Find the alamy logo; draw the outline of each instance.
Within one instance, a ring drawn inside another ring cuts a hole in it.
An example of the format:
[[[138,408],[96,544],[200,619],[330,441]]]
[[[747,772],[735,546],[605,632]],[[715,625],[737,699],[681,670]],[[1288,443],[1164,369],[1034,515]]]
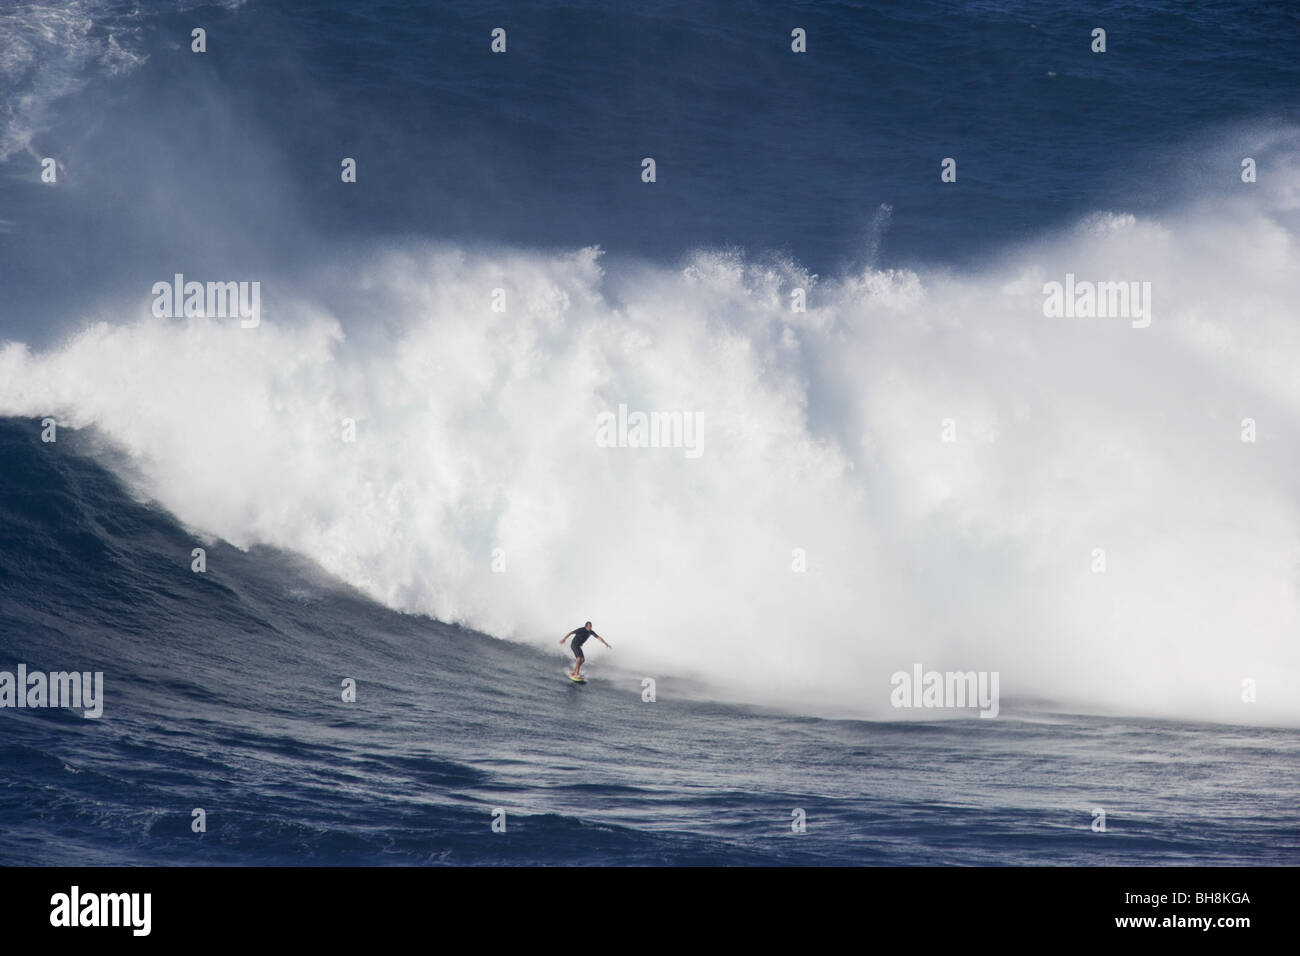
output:
[[[161,318],[198,317],[213,317],[217,318],[240,317],[242,328],[256,328],[260,323],[260,281],[201,282],[184,280],[183,274],[177,273],[172,282],[159,281],[150,290],[155,297],[152,307],[152,315]]]
[[[596,416],[596,446],[603,448],[684,448],[684,457],[693,459],[702,456],[702,414],[690,412],[628,412],[627,404],[619,404],[617,412],[602,412]]]
[[[51,898],[50,924],[55,927],[131,927],[135,936],[148,936],[151,931],[151,893],[93,893],[81,894],[78,886],[73,885],[68,893],[56,893]]]
[[[1073,273],[1067,273],[1064,283],[1052,281],[1043,285],[1043,315],[1049,318],[1120,318],[1131,319],[1132,328],[1147,328],[1151,322],[1151,283],[1132,281],[1107,282],[1077,281]]]
[[[93,719],[102,716],[103,698],[103,672],[52,672],[48,674],[34,671],[29,673],[25,664],[18,664],[16,672],[0,671],[0,708],[44,708],[49,707],[82,708],[84,718]]]
[[[911,673],[900,671],[893,674],[890,681],[894,688],[890,695],[892,707],[963,709],[979,706],[981,718],[995,718],[999,711],[999,672],[923,672],[922,664],[916,663]]]

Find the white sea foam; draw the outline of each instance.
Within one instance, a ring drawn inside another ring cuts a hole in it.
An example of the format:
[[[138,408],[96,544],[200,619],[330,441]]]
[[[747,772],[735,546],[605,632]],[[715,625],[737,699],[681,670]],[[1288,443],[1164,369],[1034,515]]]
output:
[[[416,246],[384,249],[338,267],[359,297],[331,311],[260,276],[278,308],[253,331],[223,320],[152,318],[147,295],[42,354],[12,341],[0,351],[0,414],[58,417],[71,426],[93,426],[130,454],[140,487],[190,525],[244,546],[265,542],[304,553],[384,603],[553,649],[564,631],[589,618],[616,648],[607,660],[650,675],[702,676],[735,697],[821,712],[889,716],[889,676],[918,660],[943,671],[1000,671],[1004,713],[1025,696],[1091,709],[1246,722],[1300,720],[1300,608],[1297,567],[1300,258],[1293,225],[1260,207],[1221,202],[1157,221],[1116,214],[1035,244],[973,274],[875,271],[829,280],[808,276],[794,263],[699,252],[680,268],[608,264],[591,248],[565,255]],[[1043,318],[1041,288],[1066,273],[1152,282],[1153,324]],[[674,449],[597,447],[594,417],[616,406],[697,411],[708,421],[706,454],[691,460]],[[790,291],[807,288],[809,311],[791,313]],[[1241,703],[1244,679],[1258,681],[1258,703]],[[339,440],[342,419],[357,420],[356,443]],[[506,289],[507,312],[491,311],[492,289]],[[1258,441],[1242,442],[1242,419],[1257,421]],[[1106,573],[1093,573],[1094,548],[1105,549]],[[807,571],[792,572],[793,549],[805,551]],[[944,419],[952,419],[956,441],[941,441]]]

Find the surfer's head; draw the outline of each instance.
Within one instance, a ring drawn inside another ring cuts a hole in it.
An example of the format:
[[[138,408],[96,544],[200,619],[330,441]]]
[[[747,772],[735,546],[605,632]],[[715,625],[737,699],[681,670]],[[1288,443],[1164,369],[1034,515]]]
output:
[[[586,621],[584,627],[589,628],[591,628],[592,624],[592,622],[590,621]]]

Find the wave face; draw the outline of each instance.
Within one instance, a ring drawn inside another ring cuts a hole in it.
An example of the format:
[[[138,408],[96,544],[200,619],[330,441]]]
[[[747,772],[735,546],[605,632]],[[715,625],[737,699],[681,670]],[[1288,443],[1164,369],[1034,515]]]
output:
[[[1296,570],[1296,210],[1300,204],[1293,12],[1246,3],[1219,15],[1166,3],[1120,4],[1108,13],[1112,52],[1094,56],[1069,6],[960,4],[941,12],[863,3],[799,11],[814,42],[803,60],[787,52],[787,13],[654,3],[627,14],[586,2],[484,7],[511,22],[510,60],[485,55],[482,32],[450,10],[375,18],[342,3],[318,4],[305,22],[259,3],[184,3],[158,11],[118,2],[22,3],[9,12],[0,38],[0,253],[0,412],[95,428],[103,460],[201,536],[298,553],[386,606],[543,646],[583,619],[605,629],[629,671],[694,676],[720,695],[824,714],[889,717],[889,676],[912,666],[1000,672],[1006,696],[1063,707],[1243,722],[1297,721]],[[152,317],[148,290],[180,273],[199,281],[258,281],[263,324]],[[1152,322],[1043,316],[1043,287],[1068,280],[1150,283]],[[700,457],[670,448],[599,447],[598,416],[619,411],[684,414],[700,424]],[[214,43],[206,55],[189,52],[190,30],[202,20]],[[938,158],[958,156],[958,183],[937,184]],[[358,183],[339,183],[339,155],[360,157]],[[36,159],[57,158],[58,185],[38,182]],[[640,157],[658,156],[660,181],[640,183]],[[1258,162],[1258,183],[1240,182],[1242,156]],[[1242,681],[1256,681],[1258,701],[1242,703]]]
[[[1297,624],[1295,451],[1300,433],[1300,386],[1288,360],[1300,346],[1292,312],[1300,289],[1294,206],[1273,196],[1271,206],[1218,203],[1161,219],[1105,214],[972,273],[879,270],[823,281],[789,262],[700,251],[676,269],[626,261],[604,269],[597,250],[560,254],[405,245],[352,261],[345,281],[278,287],[258,329],[227,319],[156,319],[143,300],[39,353],[12,342],[0,354],[0,412],[88,427],[125,455],[134,488],[193,528],[244,548],[265,543],[303,556],[385,605],[545,647],[578,622],[593,619],[630,670],[700,677],[726,695],[823,714],[888,715],[889,676],[918,662],[940,669],[1000,671],[1004,696],[1086,708],[1249,723],[1300,718]],[[1152,321],[1043,317],[1044,286],[1069,274],[1149,281]],[[701,455],[674,448],[599,447],[597,417],[620,407],[697,414]],[[1260,684],[1257,703],[1241,703],[1242,680]],[[791,311],[792,290],[807,290],[807,312]],[[505,312],[492,311],[494,290],[504,290]],[[355,442],[341,440],[346,419],[355,421]]]
[[[160,508],[134,501],[118,478],[92,460],[102,454],[91,434],[67,430],[55,444],[42,444],[33,422],[4,419],[0,429],[0,669],[103,671],[102,714],[95,720],[63,708],[0,711],[0,863],[34,865],[566,864],[793,865],[830,864],[1284,865],[1296,862],[1297,735],[1293,731],[1149,720],[1055,716],[1023,707],[992,721],[893,722],[831,721],[706,701],[683,679],[660,678],[655,703],[643,702],[641,682],[594,649],[586,687],[570,685],[554,646],[544,653],[379,606],[289,552],[211,542],[205,574],[190,571],[193,535]],[[1093,834],[1094,808],[1105,809],[1109,837]],[[344,677],[356,680],[356,701],[342,702]],[[806,833],[791,832],[796,810],[806,815]],[[204,810],[204,833],[194,832],[195,809]],[[491,830],[504,809],[505,833]]]

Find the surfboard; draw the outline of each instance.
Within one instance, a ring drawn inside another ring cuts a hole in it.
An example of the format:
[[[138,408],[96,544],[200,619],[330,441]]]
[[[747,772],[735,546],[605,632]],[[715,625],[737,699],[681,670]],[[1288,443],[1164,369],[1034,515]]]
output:
[[[582,684],[587,682],[587,679],[584,677],[574,677],[570,675],[569,679],[573,682]]]

